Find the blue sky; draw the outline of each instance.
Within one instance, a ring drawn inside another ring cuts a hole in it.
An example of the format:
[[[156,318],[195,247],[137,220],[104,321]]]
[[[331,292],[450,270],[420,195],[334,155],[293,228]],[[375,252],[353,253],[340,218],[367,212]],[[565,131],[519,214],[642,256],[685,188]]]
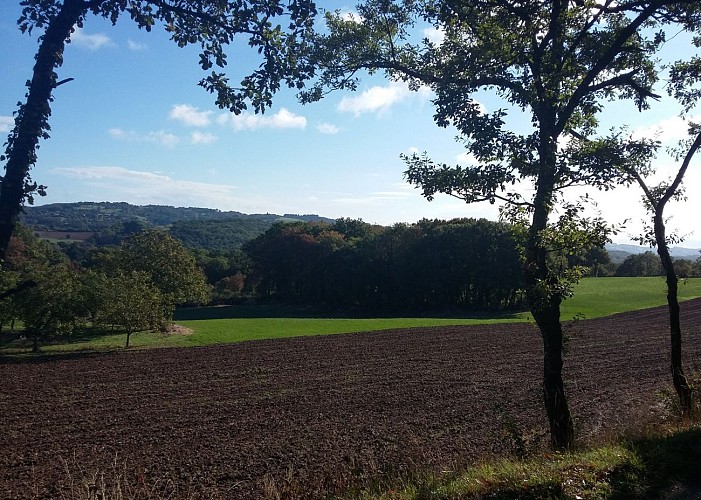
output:
[[[413,222],[423,218],[484,217],[496,220],[497,208],[488,204],[468,205],[446,195],[429,202],[404,181],[401,153],[428,151],[434,160],[451,163],[465,160],[461,144],[455,141],[456,131],[435,126],[429,91],[411,92],[403,85],[379,78],[365,79],[356,93],[334,93],[319,103],[301,106],[292,92],[282,92],[264,115],[233,115],[214,106],[214,98],[196,84],[202,76],[196,49],[179,49],[163,31],[140,32],[127,17],[114,26],[98,18],[88,18],[83,29],[74,35],[58,77],[75,79],[55,90],[50,139],[42,143],[32,178],[48,187],[48,197],[38,199],[38,204],[79,201],[126,201],[131,203],[207,207],[251,213],[315,213],[328,217],[350,217],[387,225],[397,222]],[[23,99],[37,44],[36,36],[21,35],[15,23],[20,11],[17,0],[0,1],[0,58],[3,68],[0,78],[0,139],[6,137],[17,102]],[[661,138],[671,144],[686,131],[675,105],[665,100],[652,111],[640,115],[632,105],[618,104],[608,107],[611,120],[624,118],[636,133],[650,135],[662,130]],[[623,243],[639,230],[638,221],[645,216],[636,189],[620,189],[604,195],[594,193],[604,216],[612,222],[633,221],[614,240]],[[688,236],[684,246],[701,248],[701,230],[696,231],[701,202],[692,189],[701,185],[701,156],[693,164],[687,179],[689,201],[670,207],[671,225]],[[256,63],[240,51],[231,51],[229,69],[235,77],[242,75]],[[678,40],[668,45],[666,56],[676,58],[690,54],[691,46]],[[658,163],[662,178],[671,170],[672,160],[662,158]],[[497,109],[499,102],[486,95],[479,99],[487,109]],[[350,5],[335,4],[331,7],[350,11]]]

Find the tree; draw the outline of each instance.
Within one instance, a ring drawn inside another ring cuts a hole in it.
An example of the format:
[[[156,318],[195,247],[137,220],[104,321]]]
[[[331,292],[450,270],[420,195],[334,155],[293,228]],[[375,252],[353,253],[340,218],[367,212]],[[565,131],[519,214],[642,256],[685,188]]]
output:
[[[164,298],[161,292],[154,284],[149,274],[141,271],[132,271],[124,273],[120,273],[112,277],[104,305],[104,319],[107,324],[116,325],[122,327],[126,334],[126,349],[130,344],[130,338],[133,333],[144,330],[157,328],[170,318],[163,318],[165,309],[163,302]]]
[[[29,172],[36,161],[39,141],[49,137],[49,120],[54,90],[71,79],[59,80],[56,70],[62,65],[65,44],[75,29],[83,26],[90,15],[99,16],[116,23],[120,16],[127,15],[141,28],[149,31],[159,22],[178,46],[197,44],[201,47],[199,64],[205,72],[216,66],[223,69],[227,62],[226,46],[239,37],[246,37],[249,46],[260,54],[262,61],[260,67],[244,78],[239,87],[232,86],[224,73],[213,71],[200,81],[200,85],[216,95],[216,104],[238,114],[251,104],[257,113],[271,105],[272,95],[284,84],[290,87],[300,87],[311,69],[304,65],[300,56],[305,50],[305,41],[311,32],[316,9],[312,0],[292,0],[288,3],[277,0],[252,0],[244,3],[232,0],[77,0],[23,0],[24,9],[18,23],[20,31],[30,33],[36,29],[43,29],[25,102],[19,105],[15,118],[15,124],[7,139],[5,154],[0,158],[5,164],[5,173],[0,186],[0,258],[4,258],[11,235],[24,202],[33,203],[34,194],[44,195],[45,187],[32,181]],[[280,17],[285,19],[286,25],[274,24]]]
[[[317,57],[322,70],[318,83],[302,95],[305,100],[319,99],[327,88],[356,88],[358,70],[385,71],[391,79],[406,81],[413,90],[424,84],[435,92],[436,120],[439,126],[453,125],[458,129],[469,153],[475,158],[474,165],[466,167],[435,164],[427,155],[407,157],[406,177],[430,200],[438,193],[446,193],[470,203],[502,201],[524,210],[528,217],[523,266],[528,304],[543,338],[543,377],[544,399],[553,447],[568,448],[573,441],[573,428],[562,376],[563,335],[560,320],[560,303],[572,291],[565,275],[552,265],[550,255],[565,243],[549,223],[565,188],[578,185],[607,189],[618,183],[631,181],[622,166],[636,167],[647,162],[655,148],[647,141],[632,141],[612,131],[607,137],[597,137],[597,115],[603,108],[603,100],[617,98],[631,99],[642,109],[649,99],[659,97],[651,91],[657,77],[654,55],[665,38],[658,26],[700,6],[694,1],[534,0],[490,0],[419,2],[368,0],[358,7],[358,18],[349,20],[338,14],[326,16],[330,34],[319,37]],[[507,101],[504,107],[488,113],[475,99],[480,90],[495,94]],[[426,23],[445,35],[439,44],[425,38],[416,44],[410,36],[418,31],[417,23]],[[533,127],[525,134],[505,122],[509,111],[525,112]],[[600,230],[605,228],[596,221],[583,219],[566,206],[565,225],[578,221]],[[524,182],[533,185],[532,196],[509,191],[509,186]],[[600,245],[607,234],[594,234],[584,246]]]
[[[64,335],[72,332],[80,315],[80,311],[76,307],[79,302],[78,295],[80,288],[80,282],[76,272],[71,270],[64,263],[31,268],[27,273],[28,277],[34,282],[36,286],[29,287],[14,295],[13,300],[20,320],[24,323],[24,331],[26,336],[32,340],[34,353],[39,351],[39,343],[41,339],[55,335]]]
[[[675,239],[667,234],[664,214],[664,210],[668,202],[682,195],[681,185],[686,172],[693,157],[701,146],[701,130],[697,127],[692,126],[691,132],[696,134],[695,140],[691,142],[673,181],[668,184],[664,183],[651,188],[640,173],[634,172],[635,179],[644,193],[644,204],[652,216],[652,234],[645,235],[642,239],[656,247],[665,275],[667,290],[667,300],[669,312],[671,350],[670,361],[673,385],[680,401],[680,407],[684,415],[692,410],[692,389],[684,373],[682,361],[682,335],[678,294],[678,274],[675,268],[675,263],[669,252],[669,243]]]
[[[205,303],[209,301],[209,291],[203,271],[198,267],[192,254],[180,243],[163,230],[152,229],[138,233],[123,241],[119,249],[116,262],[117,275],[136,271],[147,274],[154,286],[161,292],[163,298],[164,316],[170,320],[173,307],[189,303],[194,304]]]
[[[616,270],[615,276],[636,277],[662,276],[662,271],[659,258],[655,256],[653,252],[648,251],[643,253],[630,255],[620,264]]]

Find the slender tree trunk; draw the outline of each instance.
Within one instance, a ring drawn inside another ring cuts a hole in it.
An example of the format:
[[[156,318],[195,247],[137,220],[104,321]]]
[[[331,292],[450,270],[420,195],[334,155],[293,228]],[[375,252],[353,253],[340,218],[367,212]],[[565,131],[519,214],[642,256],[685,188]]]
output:
[[[667,287],[667,297],[669,313],[671,350],[670,360],[673,383],[675,390],[679,396],[682,413],[686,414],[691,410],[693,391],[689,385],[682,367],[682,342],[680,318],[680,307],[678,301],[678,280],[667,245],[666,232],[663,213],[666,205],[678,191],[691,160],[701,146],[701,133],[697,133],[696,137],[686,154],[682,163],[673,181],[659,198],[648,187],[641,175],[634,172],[634,176],[652,207],[655,242],[665,272]]]
[[[36,61],[25,104],[21,106],[18,112],[14,128],[8,139],[6,171],[0,187],[0,257],[4,260],[10,239],[27,194],[26,187],[30,169],[36,161],[36,150],[40,139],[48,137],[51,95],[57,84],[57,76],[54,70],[62,64],[65,41],[69,36],[73,27],[84,13],[86,6],[84,0],[64,0],[56,17],[49,22],[36,55]]]
[[[692,407],[692,390],[683,371],[682,360],[682,336],[680,318],[680,308],[678,300],[678,280],[666,242],[664,222],[662,216],[662,209],[655,214],[654,220],[657,249],[665,272],[667,288],[667,298],[669,313],[671,352],[670,359],[673,385],[679,398],[682,414],[688,414]]]
[[[131,332],[129,331],[127,331],[127,334],[125,348],[129,348],[130,344],[130,338]]]

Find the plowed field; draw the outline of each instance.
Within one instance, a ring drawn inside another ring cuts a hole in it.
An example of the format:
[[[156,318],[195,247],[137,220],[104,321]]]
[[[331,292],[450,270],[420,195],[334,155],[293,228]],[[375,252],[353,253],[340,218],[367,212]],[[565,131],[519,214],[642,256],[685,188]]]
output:
[[[0,362],[0,498],[44,498],[73,497],[89,485],[135,492],[140,496],[183,498],[260,498],[265,496],[320,497],[373,478],[419,468],[444,470],[488,456],[518,451],[512,436],[524,436],[527,446],[545,442],[546,425],[541,400],[541,339],[534,327],[526,324],[403,330],[254,342],[202,348],[154,350]],[[631,422],[654,421],[665,415],[663,391],[669,390],[667,309],[661,308],[571,324],[564,373],[580,439],[596,439],[626,428]],[[701,372],[701,299],[683,303],[685,367],[691,373]]]

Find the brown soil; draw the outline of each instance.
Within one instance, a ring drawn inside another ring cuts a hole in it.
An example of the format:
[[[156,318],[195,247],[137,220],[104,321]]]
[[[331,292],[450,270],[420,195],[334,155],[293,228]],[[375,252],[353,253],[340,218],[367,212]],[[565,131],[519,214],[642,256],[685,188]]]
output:
[[[489,456],[520,451],[514,436],[524,437],[526,446],[545,445],[546,426],[541,399],[541,339],[533,325],[449,327],[248,342],[223,346],[42,358],[23,362],[0,360],[0,498],[70,498],[88,486],[147,492],[153,497],[200,498],[320,497],[367,481],[422,468],[445,470]],[[656,422],[668,414],[661,391],[669,392],[667,309],[660,308],[569,325],[565,373],[570,402],[580,440],[599,440],[642,422]],[[701,299],[683,303],[686,370],[698,374],[701,368]]]

